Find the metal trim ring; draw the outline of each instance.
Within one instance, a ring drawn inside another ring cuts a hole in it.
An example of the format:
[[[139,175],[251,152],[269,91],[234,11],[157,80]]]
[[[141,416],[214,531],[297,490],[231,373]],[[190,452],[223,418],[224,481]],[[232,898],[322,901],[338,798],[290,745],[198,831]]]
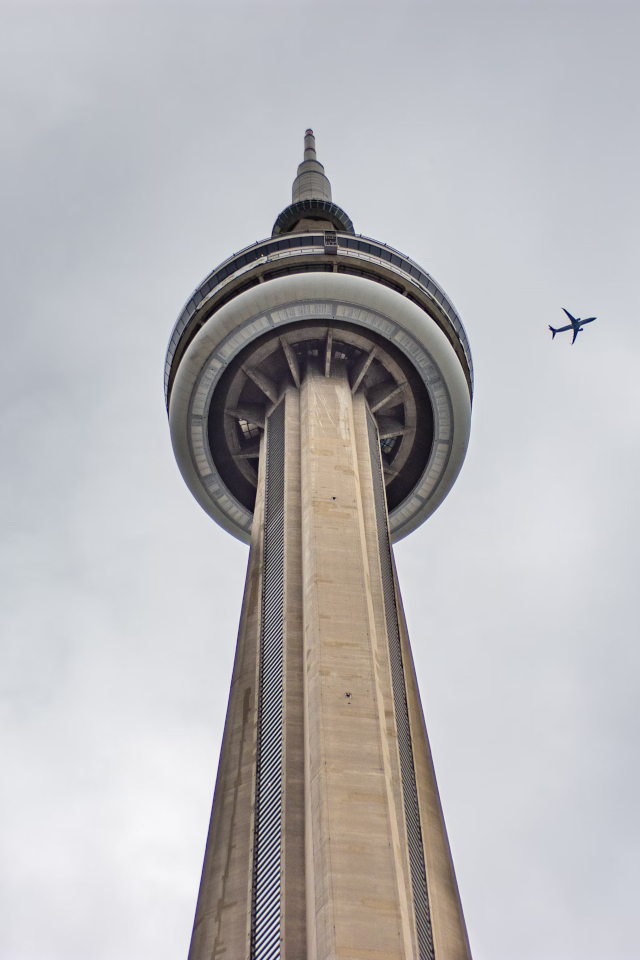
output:
[[[253,514],[239,503],[220,478],[209,448],[207,433],[208,410],[215,387],[229,362],[247,345],[270,329],[308,319],[344,321],[374,330],[398,347],[412,362],[427,388],[434,412],[434,440],[427,466],[410,495],[389,515],[390,531],[394,543],[408,534],[432,514],[450,490],[464,461],[470,428],[470,398],[462,365],[445,334],[423,310],[396,292],[364,279],[342,274],[329,273],[286,276],[246,291],[211,316],[191,342],[180,364],[172,393],[169,413],[173,448],[181,473],[194,496],[209,515],[238,538],[249,543]]]
[[[272,232],[273,237],[286,233],[291,226],[298,220],[302,218],[305,212],[323,213],[327,215],[338,229],[354,235],[353,223],[344,210],[330,200],[312,198],[308,198],[303,200],[294,202],[283,210],[276,219]]]

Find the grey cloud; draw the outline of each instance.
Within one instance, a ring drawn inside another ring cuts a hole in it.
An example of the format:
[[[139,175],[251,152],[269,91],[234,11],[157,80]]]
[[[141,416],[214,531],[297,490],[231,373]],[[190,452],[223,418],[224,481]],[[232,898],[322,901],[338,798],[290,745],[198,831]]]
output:
[[[2,568],[0,706],[3,765],[0,830],[1,956],[4,960],[162,960],[186,955],[208,820],[246,564],[246,549],[214,526],[191,499],[173,463],[161,389],[164,349],[174,320],[194,285],[228,254],[265,235],[289,197],[306,125],[312,125],[336,198],[361,232],[395,245],[432,271],[459,308],[471,340],[477,380],[471,447],[457,487],[437,514],[396,553],[453,851],[476,960],[635,960],[638,956],[638,636],[637,617],[640,328],[637,322],[639,9],[633,3],[233,3],[52,3],[1,6],[2,209],[3,372],[0,384]],[[562,308],[600,318],[573,346],[547,334]]]

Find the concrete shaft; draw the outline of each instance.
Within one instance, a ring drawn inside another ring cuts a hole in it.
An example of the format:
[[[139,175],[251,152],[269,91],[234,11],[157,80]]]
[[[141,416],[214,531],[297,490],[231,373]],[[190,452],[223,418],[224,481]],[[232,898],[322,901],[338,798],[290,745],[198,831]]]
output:
[[[325,365],[309,366],[299,388],[290,385],[270,411],[261,443],[257,496],[245,595],[225,731],[189,960],[272,960],[470,960],[470,952],[430,754],[389,541],[377,428],[362,391],[353,392],[342,360]]]

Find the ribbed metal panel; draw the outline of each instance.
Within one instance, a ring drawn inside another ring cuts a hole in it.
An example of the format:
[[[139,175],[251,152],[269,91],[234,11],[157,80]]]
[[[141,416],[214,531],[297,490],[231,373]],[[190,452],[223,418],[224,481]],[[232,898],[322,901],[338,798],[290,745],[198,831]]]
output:
[[[263,572],[262,614],[259,683],[256,788],[251,947],[251,960],[277,960],[280,956],[281,858],[282,779],[283,745],[283,636],[284,602],[284,401],[268,418],[266,441],[266,491]]]
[[[368,430],[371,458],[384,605],[390,656],[395,714],[399,748],[402,787],[407,835],[415,916],[420,960],[435,960],[420,817],[417,793],[415,772],[398,617],[395,597],[394,580],[387,520],[386,499],[383,478],[378,432],[373,416],[367,411]]]

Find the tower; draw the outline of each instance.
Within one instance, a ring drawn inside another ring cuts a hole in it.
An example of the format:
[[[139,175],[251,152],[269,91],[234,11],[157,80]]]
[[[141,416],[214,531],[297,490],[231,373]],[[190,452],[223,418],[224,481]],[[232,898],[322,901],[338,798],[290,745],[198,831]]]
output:
[[[468,940],[435,779],[394,564],[392,544],[419,526],[445,498],[460,470],[468,442],[472,389],[472,364],[467,338],[455,308],[431,276],[397,250],[357,235],[347,214],[332,201],[331,186],[316,155],[314,133],[307,129],[291,203],[276,219],[271,238],[247,247],[214,270],[193,293],[177,322],[168,348],[165,382],[173,447],[182,476],[205,512],[251,547],[228,709],[189,960],[470,960]]]

